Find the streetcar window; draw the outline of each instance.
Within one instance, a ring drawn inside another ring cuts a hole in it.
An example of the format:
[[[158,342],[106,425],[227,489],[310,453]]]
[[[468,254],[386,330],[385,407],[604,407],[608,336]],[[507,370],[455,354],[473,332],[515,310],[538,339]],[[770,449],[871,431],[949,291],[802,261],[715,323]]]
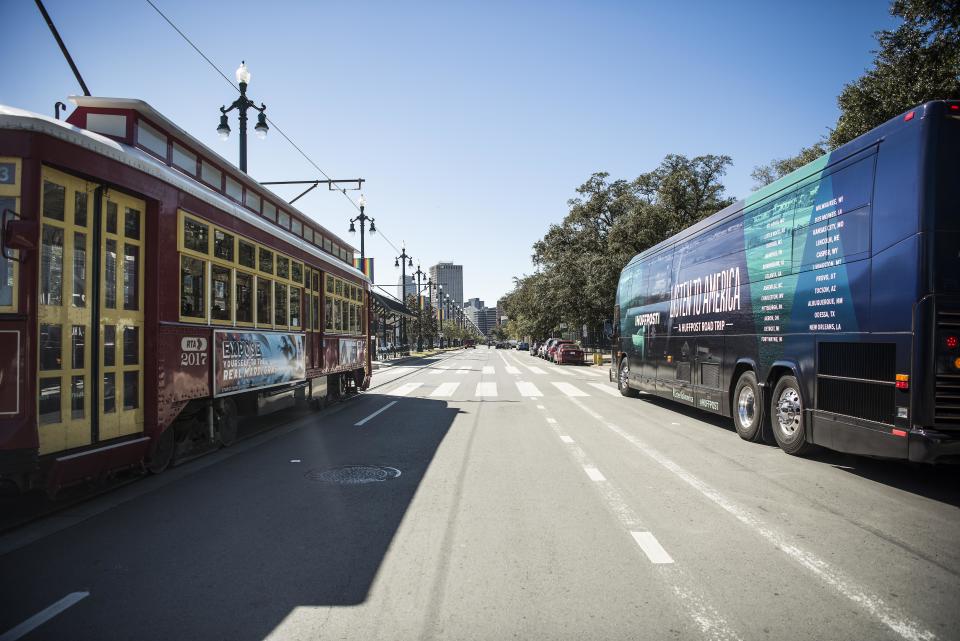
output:
[[[273,252],[260,246],[259,251],[259,270],[265,273],[272,274],[274,270]]]
[[[11,258],[5,258],[0,255],[0,307],[11,307],[14,305],[13,294],[13,288],[15,280],[15,263],[16,253],[8,250],[8,255],[12,254]],[[0,197],[0,212],[8,208],[12,210],[16,209],[16,203],[14,198],[8,198]],[[3,230],[0,226],[0,246],[3,246]]]
[[[172,148],[172,165],[195,177],[197,170],[197,156],[174,141]]]
[[[346,302],[342,300],[340,314],[341,312],[341,323],[340,327],[342,331],[350,331],[350,318],[349,311],[350,305]]]
[[[109,414],[114,413],[116,408],[116,398],[115,373],[104,373],[103,378],[103,414]]]
[[[234,236],[216,228],[214,231],[214,256],[227,261],[232,262],[234,258]]]
[[[84,369],[85,365],[85,331],[86,327],[83,325],[72,325],[72,350],[71,367],[74,369]]]
[[[325,237],[324,236],[323,243],[323,247],[326,252],[331,253],[332,253],[332,243],[330,239]]]
[[[287,297],[287,286],[279,283],[274,283],[275,302],[275,316],[274,321],[276,325],[287,325],[287,306],[288,302]]]
[[[250,209],[258,213],[260,212],[261,199],[256,193],[248,190],[245,195],[245,205]]]
[[[334,329],[333,301],[329,299],[325,301],[324,309],[325,307],[325,329],[328,331],[333,331]]]
[[[221,171],[207,161],[205,160],[201,160],[201,174],[202,180],[212,186],[219,191],[222,189],[222,181],[223,175]]]
[[[242,202],[242,192],[243,192],[241,184],[237,181],[228,176],[225,178],[225,193],[238,202]]]
[[[125,326],[123,329],[123,365],[135,365],[139,363],[139,328],[135,326]]]
[[[139,371],[123,372],[123,383],[124,387],[123,404],[123,410],[129,410],[139,408]]]
[[[298,236],[302,236],[303,232],[303,227],[301,222],[295,219],[291,223],[291,230],[294,234]]]
[[[73,279],[72,306],[79,308],[85,307],[86,299],[85,293],[86,277],[86,233],[74,232]]]
[[[268,201],[263,201],[262,215],[273,222],[276,222],[277,214],[277,209],[275,205]]]
[[[88,209],[88,197],[86,191],[75,191],[74,225],[84,227],[87,225]]]
[[[58,324],[40,324],[39,367],[42,370],[58,370],[63,369],[62,365],[62,327]]]
[[[231,312],[230,283],[231,269],[217,265],[212,265],[211,270],[211,318],[214,320],[229,321]]]
[[[333,302],[333,329],[336,331],[341,331],[343,328],[341,309],[342,302],[338,299],[334,299]]]
[[[39,405],[40,423],[43,424],[61,423],[61,380],[58,376],[54,378],[41,378],[39,382]]]
[[[136,240],[140,240],[140,211],[125,206],[124,221],[124,237]]]
[[[58,306],[62,304],[63,247],[63,229],[44,224],[42,231],[42,242],[40,288],[40,303],[46,305],[54,305]]]
[[[205,315],[204,298],[204,277],[205,265],[204,261],[188,256],[181,256],[181,316],[203,319]]]
[[[248,323],[253,322],[253,276],[240,272],[236,272],[236,322]]]
[[[117,224],[118,210],[116,202],[108,202],[107,205],[106,228],[107,233],[112,234],[117,234]]]
[[[329,295],[334,293],[334,277],[329,275],[328,274],[326,281],[326,291]]]
[[[298,284],[303,283],[309,286],[309,275],[307,275],[306,281],[304,281],[303,264],[294,261],[291,265],[292,280]]]
[[[160,132],[141,120],[137,121],[137,141],[138,145],[152,152],[166,160],[167,156],[167,138]]]
[[[105,264],[104,287],[104,307],[111,309],[116,309],[116,285],[117,263],[117,241],[108,238],[105,243]]]
[[[239,239],[238,260],[239,264],[249,268],[256,268],[256,250],[254,245]]]
[[[315,331],[319,331],[320,327],[319,306],[319,294],[312,294],[312,329]]]
[[[311,288],[315,291],[320,291],[320,282],[319,284],[320,273],[316,271],[313,271],[312,276],[313,283]]]
[[[290,306],[289,323],[291,327],[299,328],[301,324],[300,314],[301,310],[301,290],[297,287],[290,287]]]
[[[184,218],[183,225],[183,248],[205,254],[209,254],[209,230],[208,226],[188,218]]]
[[[280,211],[278,220],[278,224],[282,227],[289,228],[290,218],[286,212]]]
[[[71,387],[71,418],[75,420],[84,418],[85,414],[85,393],[84,376],[72,376]]]
[[[350,332],[356,332],[357,322],[357,311],[356,306],[351,304],[352,305],[348,305],[349,309],[349,323],[348,328]]]
[[[116,327],[113,325],[103,325],[103,366],[107,367],[111,367],[115,366],[116,340]]]
[[[340,296],[344,295],[344,282],[336,278],[335,283],[335,295]]]
[[[124,250],[123,281],[123,310],[139,310],[139,246],[124,243]]]
[[[276,275],[280,278],[289,278],[289,261],[286,257],[276,256]]]
[[[272,300],[271,281],[258,277],[257,280],[257,324],[264,325],[270,325],[272,316]]]
[[[43,216],[52,219],[62,221],[64,220],[65,201],[65,187],[45,180],[43,186]]]

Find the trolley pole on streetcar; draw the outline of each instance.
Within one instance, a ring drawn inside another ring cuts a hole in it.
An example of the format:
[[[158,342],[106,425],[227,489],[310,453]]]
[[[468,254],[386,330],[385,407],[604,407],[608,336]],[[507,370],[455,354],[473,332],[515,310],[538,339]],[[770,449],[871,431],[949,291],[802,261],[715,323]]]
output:
[[[247,173],[247,110],[251,108],[259,112],[258,121],[254,129],[259,138],[266,138],[269,128],[266,121],[265,111],[266,107],[262,102],[260,107],[247,97],[246,90],[251,79],[251,75],[243,60],[236,72],[236,79],[239,85],[240,95],[229,107],[221,107],[220,123],[217,130],[222,140],[228,140],[231,131],[228,122],[227,114],[234,109],[238,109],[240,126],[239,135],[239,167],[242,172]]]
[[[413,274],[417,280],[417,293],[418,315],[418,343],[417,350],[422,352],[423,346],[423,334],[422,330],[423,322],[423,308],[421,296],[421,277],[427,274],[422,271],[420,266],[418,263],[417,269]]]
[[[365,209],[366,201],[365,196],[361,194],[359,200],[360,213],[357,217],[350,219],[349,233],[356,233],[354,222],[360,222],[360,249],[361,269],[365,256],[364,233],[366,220],[370,222],[370,226],[369,231],[371,235],[376,233],[375,219],[365,215]]]
[[[406,272],[405,270],[407,266],[413,267],[412,257],[406,254],[405,246],[402,246],[401,256],[395,257],[395,267],[401,267],[402,271],[401,277],[402,297],[401,303],[406,306]],[[400,333],[400,341],[403,346],[407,346],[406,320],[405,316],[401,318]]]

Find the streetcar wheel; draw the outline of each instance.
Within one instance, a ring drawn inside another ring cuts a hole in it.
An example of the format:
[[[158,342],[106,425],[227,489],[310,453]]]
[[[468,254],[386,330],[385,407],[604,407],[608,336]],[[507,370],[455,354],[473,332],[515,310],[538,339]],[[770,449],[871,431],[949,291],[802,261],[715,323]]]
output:
[[[220,408],[216,415],[217,419],[217,439],[222,447],[229,447],[236,441],[238,434],[238,419],[236,405],[233,400],[228,398],[223,401]]]
[[[811,445],[806,442],[805,431],[806,424],[799,385],[795,377],[791,376],[784,376],[779,380],[772,397],[771,416],[774,436],[780,448],[785,452],[792,455],[802,455],[811,449]]]
[[[148,472],[152,474],[159,474],[169,467],[173,460],[176,448],[175,430],[172,426],[168,426],[160,435],[155,442],[145,462],[145,466]]]
[[[622,358],[619,370],[618,381],[617,379],[618,388],[622,396],[629,397],[637,397],[639,392],[629,387],[628,382],[629,367],[627,358]]]
[[[758,384],[755,373],[751,371],[746,371],[739,377],[733,396],[733,414],[736,431],[742,439],[755,442],[762,440],[763,405],[762,392]]]

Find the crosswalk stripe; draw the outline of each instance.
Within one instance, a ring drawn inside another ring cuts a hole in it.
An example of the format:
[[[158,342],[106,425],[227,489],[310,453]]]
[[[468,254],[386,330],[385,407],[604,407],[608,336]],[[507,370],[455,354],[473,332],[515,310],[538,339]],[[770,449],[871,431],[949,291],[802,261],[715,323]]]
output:
[[[533,373],[535,374],[542,375],[546,374],[546,372],[540,368],[535,366],[528,366],[524,366]]]
[[[567,376],[574,376],[574,373],[570,371],[565,369],[560,365],[556,365],[552,368],[552,372]]]
[[[516,381],[516,385],[521,395],[525,397],[539,397],[543,396],[542,392],[533,383],[525,381]]]
[[[445,373],[445,369],[431,369],[430,372],[431,375],[439,375]]]
[[[455,369],[455,374],[460,375],[465,375],[472,370],[466,369],[457,369],[456,371]]]
[[[445,382],[436,387],[430,395],[432,397],[449,397],[453,395],[459,386],[460,382]]]
[[[506,365],[506,370],[508,374],[515,375],[519,375],[521,374],[520,370],[515,367],[511,365]]]
[[[484,366],[483,369],[483,374],[488,375],[490,375],[495,374],[495,370],[493,366]]]
[[[498,396],[497,386],[496,382],[479,382],[477,386],[475,395],[479,397],[494,397]]]
[[[422,383],[417,382],[413,383],[407,383],[386,393],[392,396],[407,396],[411,392],[415,390],[420,387]]]
[[[584,397],[589,395],[570,383],[564,382],[551,382],[554,386],[568,397]]]
[[[618,389],[608,384],[591,382],[587,384],[591,385],[590,386],[614,396],[619,396],[620,394]]]
[[[606,371],[599,370],[588,367],[580,370],[582,373],[593,376],[598,377],[608,378],[608,375]]]

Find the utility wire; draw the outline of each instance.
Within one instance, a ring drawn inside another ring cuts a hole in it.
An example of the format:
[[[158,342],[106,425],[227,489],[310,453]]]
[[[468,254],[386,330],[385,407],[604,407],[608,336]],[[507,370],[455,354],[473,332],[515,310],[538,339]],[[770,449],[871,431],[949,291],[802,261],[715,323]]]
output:
[[[239,87],[228,76],[224,74],[218,66],[211,61],[196,44],[163,13],[152,0],[145,0],[204,60],[235,90],[239,92]],[[268,117],[268,121],[283,138],[313,167],[328,180],[332,180],[328,174],[312,160],[308,154],[289,137],[275,121]],[[355,209],[359,210],[359,205],[343,190],[338,190]],[[391,240],[378,230],[379,234],[398,254],[402,253]]]

